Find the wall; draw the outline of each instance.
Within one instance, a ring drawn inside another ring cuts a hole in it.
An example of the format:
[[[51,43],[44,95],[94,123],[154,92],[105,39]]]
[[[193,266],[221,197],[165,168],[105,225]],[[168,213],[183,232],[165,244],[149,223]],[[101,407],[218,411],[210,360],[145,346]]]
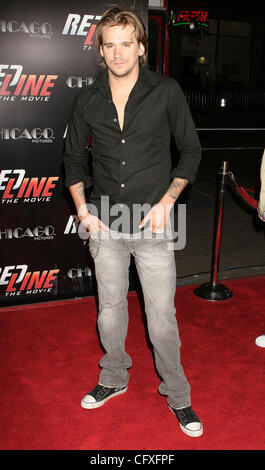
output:
[[[104,0],[49,2],[28,0],[24,2],[16,0],[2,5],[0,21],[0,104],[1,108],[0,141],[1,166],[0,173],[0,203],[1,207],[0,230],[0,296],[1,306],[35,302],[86,295],[93,269],[87,246],[78,235],[78,222],[69,192],[64,186],[62,159],[63,144],[72,105],[76,95],[94,80],[98,70],[97,53],[94,47],[93,35],[96,23],[109,4]],[[147,0],[121,2],[136,7],[141,13],[147,24]]]

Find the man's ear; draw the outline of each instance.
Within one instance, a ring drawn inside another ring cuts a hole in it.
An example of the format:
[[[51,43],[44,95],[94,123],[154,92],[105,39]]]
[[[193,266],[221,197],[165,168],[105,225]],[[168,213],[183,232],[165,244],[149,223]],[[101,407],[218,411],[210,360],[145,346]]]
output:
[[[141,56],[145,53],[145,49],[142,43],[140,41],[139,44],[139,56]]]
[[[100,46],[99,51],[101,56],[104,57],[103,50],[102,46]]]

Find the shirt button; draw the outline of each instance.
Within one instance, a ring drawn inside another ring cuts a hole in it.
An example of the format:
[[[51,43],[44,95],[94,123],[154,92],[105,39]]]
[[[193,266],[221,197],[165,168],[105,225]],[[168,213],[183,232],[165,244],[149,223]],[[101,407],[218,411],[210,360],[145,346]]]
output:
[[[117,120],[115,117],[113,120],[116,124]]]
[[[125,139],[122,139],[121,142],[122,143],[124,144],[125,143]]]
[[[122,165],[125,165],[125,161],[122,161]]]
[[[121,184],[121,186],[123,189],[125,185],[123,184]]]

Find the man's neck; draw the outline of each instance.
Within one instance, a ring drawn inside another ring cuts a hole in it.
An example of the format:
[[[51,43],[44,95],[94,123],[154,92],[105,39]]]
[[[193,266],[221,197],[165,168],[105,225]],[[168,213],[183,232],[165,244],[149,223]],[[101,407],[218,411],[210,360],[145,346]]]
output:
[[[139,67],[138,67],[129,74],[125,76],[120,77],[115,75],[109,70],[108,69],[109,84],[112,91],[118,91],[122,92],[131,91],[137,81],[139,74]]]

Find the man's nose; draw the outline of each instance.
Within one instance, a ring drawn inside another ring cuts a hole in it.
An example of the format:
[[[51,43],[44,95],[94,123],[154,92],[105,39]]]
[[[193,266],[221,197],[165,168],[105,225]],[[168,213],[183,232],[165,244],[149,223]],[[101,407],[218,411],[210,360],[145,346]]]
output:
[[[121,57],[122,53],[122,52],[120,47],[116,47],[114,53],[115,57]]]

